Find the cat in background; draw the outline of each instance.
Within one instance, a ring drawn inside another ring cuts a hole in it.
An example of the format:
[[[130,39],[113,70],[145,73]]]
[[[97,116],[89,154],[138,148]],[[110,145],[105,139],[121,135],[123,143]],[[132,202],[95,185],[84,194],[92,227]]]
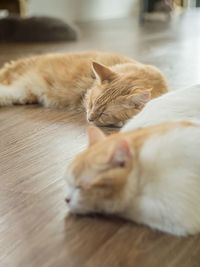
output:
[[[152,100],[146,104],[142,111],[137,115],[128,121],[120,131],[125,132],[132,130],[145,127],[163,122],[175,120],[200,120],[200,84],[191,86],[191,87],[170,92],[164,95]]]
[[[88,121],[99,126],[103,126],[112,125],[121,127],[125,121],[136,115],[151,98],[157,97],[167,92],[167,85],[163,75],[158,69],[150,65],[146,65],[120,55],[110,53],[98,52],[87,52],[85,53],[76,53],[48,54],[17,60],[6,64],[0,70],[0,106],[6,106],[15,104],[39,103],[47,107],[67,107],[75,109],[79,108],[86,111]]]
[[[66,201],[71,212],[78,214],[98,213],[109,214],[113,214],[151,227],[171,234],[183,236],[200,232],[200,130],[200,124],[189,121],[178,121],[176,122],[167,122],[129,132],[113,134],[106,138],[101,130],[93,126],[89,130],[89,148],[75,157],[75,158],[68,168],[65,177],[67,184]]]

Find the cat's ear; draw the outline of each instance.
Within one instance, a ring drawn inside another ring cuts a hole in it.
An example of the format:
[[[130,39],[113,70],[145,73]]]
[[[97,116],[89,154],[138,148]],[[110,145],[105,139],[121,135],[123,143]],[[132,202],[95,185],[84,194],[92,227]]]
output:
[[[125,140],[121,140],[115,145],[114,150],[113,150],[109,160],[109,164],[111,164],[113,166],[123,167],[129,162],[131,158],[131,154],[129,145],[127,141]]]
[[[143,107],[147,102],[151,100],[151,93],[152,89],[148,89],[144,90],[134,91],[132,95],[128,97],[128,102],[129,106],[132,106],[138,108]]]
[[[92,62],[92,69],[96,77],[96,78],[100,83],[106,80],[109,80],[107,81],[114,79],[115,75],[116,75],[114,71],[113,71],[108,67],[104,65],[97,62]]]
[[[88,128],[88,132],[89,146],[90,146],[105,139],[106,137],[104,133],[98,128],[94,126],[89,126]]]

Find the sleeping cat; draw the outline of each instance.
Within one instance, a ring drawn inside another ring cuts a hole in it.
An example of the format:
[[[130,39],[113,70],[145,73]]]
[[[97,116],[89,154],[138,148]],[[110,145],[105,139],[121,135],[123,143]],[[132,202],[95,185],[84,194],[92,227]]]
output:
[[[41,55],[15,61],[5,64],[0,71],[0,106],[5,106],[15,104],[40,103],[46,107],[67,107],[75,109],[80,108],[87,112],[87,118],[90,123],[102,126],[109,125],[122,126],[125,121],[138,113],[143,107],[146,102],[167,92],[167,86],[164,78],[161,72],[156,68],[149,65],[145,65],[133,60],[120,55],[100,52],[89,52],[85,53],[70,53]]]
[[[120,131],[125,132],[152,125],[171,120],[186,120],[191,119],[195,120],[196,119],[200,120],[200,84],[187,88],[174,91],[168,93],[164,95],[152,100],[146,104],[142,111],[128,122]]]
[[[85,151],[76,156],[76,157],[69,167],[65,175],[67,183],[67,192],[66,199],[69,209],[72,213],[81,214],[95,213],[114,214],[171,234],[183,236],[200,232],[200,138],[200,123],[194,123],[191,121],[178,121],[176,122],[168,122],[130,132],[113,134],[106,138],[101,130],[92,126],[89,129],[89,148]]]

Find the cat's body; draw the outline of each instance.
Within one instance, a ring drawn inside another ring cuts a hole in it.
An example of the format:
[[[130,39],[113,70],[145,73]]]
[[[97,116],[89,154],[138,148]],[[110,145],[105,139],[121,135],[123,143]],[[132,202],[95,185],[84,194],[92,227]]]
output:
[[[128,122],[122,129],[121,131],[124,132],[157,124],[162,122],[176,120],[200,120],[200,85],[196,85],[191,87],[170,92],[164,95],[152,100],[146,104],[142,111]]]
[[[64,41],[72,41],[77,40],[79,35],[78,30],[74,25],[65,22],[57,18],[55,18],[44,16],[36,17],[38,16],[23,18],[19,16],[13,15],[4,18],[0,18],[0,42],[41,42]]]
[[[51,54],[36,56],[7,63],[0,71],[0,106],[16,104],[39,103],[47,107],[68,107],[76,109],[81,108],[87,111],[88,120],[98,125],[118,125],[122,126],[123,122],[130,118],[141,110],[146,102],[155,97],[167,92],[167,86],[164,78],[160,71],[154,67],[149,65],[145,65],[128,58],[115,54],[99,52],[89,52],[87,53],[73,53]]]
[[[106,138],[100,130],[94,127],[89,129],[89,135],[90,145],[88,149],[77,156],[68,169],[65,175],[67,183],[67,190],[66,201],[71,212],[79,214],[86,214],[95,212],[106,214],[114,214],[171,234],[182,235],[194,234],[200,232],[200,138],[200,124],[187,121],[181,121],[177,122],[168,122],[130,132],[114,134]]]

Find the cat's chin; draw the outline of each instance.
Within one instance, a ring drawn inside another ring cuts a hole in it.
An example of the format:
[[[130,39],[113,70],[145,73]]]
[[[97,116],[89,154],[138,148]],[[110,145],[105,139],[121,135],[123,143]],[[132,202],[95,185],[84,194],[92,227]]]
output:
[[[90,125],[94,125],[100,127],[106,127],[115,128],[119,128],[123,127],[124,123],[123,122],[119,122],[115,124],[102,124],[91,122],[90,121]]]
[[[87,216],[93,214],[93,212],[86,210],[84,208],[82,209],[69,209],[69,213],[74,215]]]
[[[88,208],[82,205],[77,204],[79,203],[75,204],[70,204],[70,203],[66,206],[68,206],[68,209],[71,214],[82,215],[86,215],[91,213],[91,210]]]

